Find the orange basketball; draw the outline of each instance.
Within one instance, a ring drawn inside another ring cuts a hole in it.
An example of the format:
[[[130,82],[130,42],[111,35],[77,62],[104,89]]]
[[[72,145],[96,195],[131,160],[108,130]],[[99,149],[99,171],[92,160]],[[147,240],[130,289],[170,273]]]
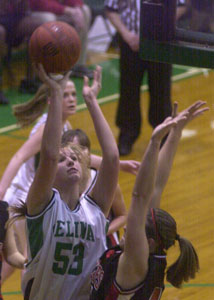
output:
[[[36,63],[41,63],[44,67],[47,73],[62,73],[67,71],[71,69],[77,61],[80,55],[81,43],[78,34],[74,28],[68,24],[63,22],[57,21],[52,22],[47,22],[38,27],[33,33],[30,39],[29,44],[29,54],[32,62]]]

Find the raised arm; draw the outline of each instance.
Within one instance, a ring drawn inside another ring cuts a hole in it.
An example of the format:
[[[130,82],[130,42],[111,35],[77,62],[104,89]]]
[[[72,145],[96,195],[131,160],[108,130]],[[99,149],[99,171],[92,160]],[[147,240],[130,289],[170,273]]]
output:
[[[47,86],[49,86],[51,92],[50,97],[50,103],[49,107],[48,116],[45,126],[42,140],[39,165],[33,182],[30,189],[27,199],[27,210],[30,215],[34,215],[40,213],[48,203],[52,196],[52,188],[56,173],[57,169],[60,145],[61,143],[62,117],[62,107],[63,93],[66,83],[68,79],[68,74],[60,81],[55,81],[48,76],[43,69],[42,65],[39,65],[37,71],[40,78]]]
[[[88,78],[84,77],[83,96],[84,98],[94,124],[94,127],[101,147],[102,153],[102,161],[100,166],[99,173],[96,183],[91,193],[91,195],[96,202],[100,207],[106,216],[108,215],[113,199],[117,184],[118,180],[119,162],[119,155],[116,143],[113,135],[107,122],[104,117],[102,112],[98,104],[95,91],[101,86],[101,67],[98,66],[94,72],[94,79],[91,88],[88,84]]]
[[[128,214],[125,240],[124,251],[120,258],[116,278],[117,282],[123,289],[135,286],[141,282],[142,282],[147,272],[148,266],[149,247],[146,235],[145,228],[146,218],[150,201],[154,186],[156,175],[158,159],[158,155],[161,141],[162,139],[176,123],[172,118],[168,118],[154,130],[150,141],[143,158],[136,180],[133,191],[131,206]]]
[[[207,103],[203,101],[197,101],[181,112],[177,114],[177,109],[178,105],[176,102],[174,105],[174,111],[173,116],[178,124],[171,129],[166,141],[159,152],[158,163],[157,175],[155,185],[150,204],[150,207],[156,208],[160,207],[160,203],[162,194],[168,180],[174,159],[182,133],[182,131],[186,125],[190,123],[194,119],[202,115],[206,111],[210,108],[203,106]]]

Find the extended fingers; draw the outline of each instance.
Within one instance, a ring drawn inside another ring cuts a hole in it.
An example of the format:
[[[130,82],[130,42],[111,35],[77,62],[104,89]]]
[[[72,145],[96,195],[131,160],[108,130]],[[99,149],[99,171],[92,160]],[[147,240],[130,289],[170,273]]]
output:
[[[94,77],[93,84],[95,84],[95,83],[99,85],[100,86],[101,86],[102,76],[102,68],[98,65],[97,65],[95,70],[94,71]]]
[[[204,107],[206,108],[198,109],[192,114],[192,118],[198,117],[199,116],[203,114],[204,112],[209,110],[209,107]]]
[[[90,79],[86,76],[84,76],[83,81],[83,83],[84,87],[88,86],[89,80]]]
[[[65,81],[69,80],[70,76],[72,72],[71,70],[67,72],[64,76],[63,80],[67,80]]]
[[[199,100],[197,101],[191,105],[188,109],[189,113],[193,113],[200,108],[206,104],[206,102],[201,100]]]
[[[33,67],[36,73],[41,80],[41,81],[45,82],[44,83],[49,81],[49,78],[42,64],[38,63],[40,64],[33,64]]]
[[[175,118],[177,116],[178,106],[178,102],[174,102],[173,107],[172,114],[172,118]]]

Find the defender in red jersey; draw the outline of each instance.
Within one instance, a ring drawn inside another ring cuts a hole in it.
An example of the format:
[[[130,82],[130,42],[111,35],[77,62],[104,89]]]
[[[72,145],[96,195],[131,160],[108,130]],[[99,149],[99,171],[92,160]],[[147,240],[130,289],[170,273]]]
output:
[[[195,277],[196,272],[199,270],[199,263],[197,255],[191,243],[178,235],[175,221],[172,216],[165,211],[159,208],[161,195],[168,179],[173,160],[182,131],[185,125],[208,109],[203,107],[206,102],[198,101],[177,115],[177,103],[172,118],[168,118],[154,130],[140,167],[133,190],[131,206],[128,215],[126,232],[123,240],[119,246],[108,250],[102,255],[91,275],[91,291],[90,300],[160,300],[164,287],[164,278],[166,272],[166,278],[174,287],[180,288],[183,282]],[[178,241],[181,253],[176,262],[166,269],[166,251]],[[166,141],[160,151],[161,140],[168,134]]]

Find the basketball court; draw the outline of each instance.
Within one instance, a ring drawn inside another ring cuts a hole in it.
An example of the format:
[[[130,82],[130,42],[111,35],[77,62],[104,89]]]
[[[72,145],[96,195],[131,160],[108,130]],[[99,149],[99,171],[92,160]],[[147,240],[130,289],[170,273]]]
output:
[[[166,288],[162,297],[163,300],[190,300],[213,299],[214,289],[214,255],[214,228],[213,224],[214,214],[213,198],[214,192],[213,186],[214,172],[214,72],[207,69],[174,65],[172,81],[172,101],[178,101],[180,111],[197,100],[205,100],[210,109],[206,114],[190,123],[184,131],[176,156],[170,178],[162,198],[161,206],[175,217],[178,227],[178,233],[192,242],[196,249],[200,260],[200,270],[196,278],[185,284],[179,291],[166,282]],[[118,81],[119,77],[117,52],[95,52],[89,51],[89,62],[92,68],[99,63],[103,69],[103,88],[98,100],[116,138],[119,131],[114,123],[118,97]],[[31,128],[19,129],[16,125],[11,113],[11,105],[29,99],[29,95],[22,95],[11,89],[7,91],[11,101],[10,106],[0,106],[0,132],[1,136],[0,149],[1,160],[0,169],[1,176],[11,157],[27,138]],[[78,93],[78,113],[70,119],[73,128],[82,128],[90,136],[93,153],[100,154],[100,150],[89,115],[82,100],[81,94],[82,80],[75,80]],[[142,133],[133,148],[133,152],[123,159],[131,159],[140,160],[148,143],[152,130],[147,120],[148,98],[146,79],[142,86],[141,102],[143,119]],[[2,286],[4,300],[23,300],[20,287],[20,271],[16,271],[14,275]],[[128,210],[130,203],[131,193],[135,177],[125,173],[120,173],[119,181]],[[174,262],[179,252],[177,244],[168,254],[168,265]],[[18,60],[13,64],[17,78],[23,76],[22,67],[23,63]],[[7,88],[7,82],[5,78],[5,88]]]

